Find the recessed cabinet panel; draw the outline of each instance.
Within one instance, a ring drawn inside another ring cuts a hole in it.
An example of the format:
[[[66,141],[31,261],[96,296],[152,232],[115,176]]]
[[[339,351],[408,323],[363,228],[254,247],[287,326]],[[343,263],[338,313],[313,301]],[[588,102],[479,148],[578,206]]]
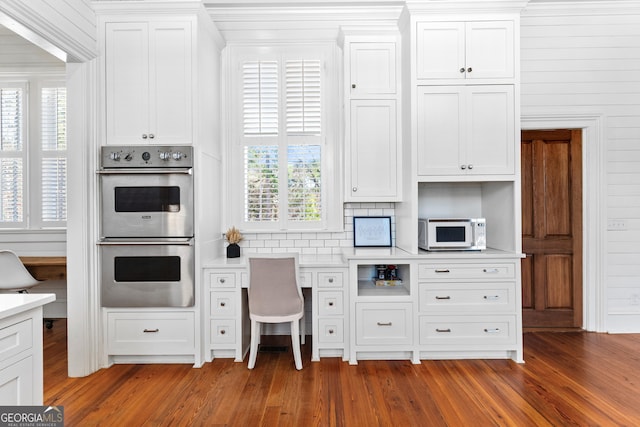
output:
[[[410,344],[413,342],[412,331],[412,303],[355,303],[356,335],[356,345],[377,345]]]
[[[430,23],[417,23],[417,78],[422,79],[461,79],[465,77],[465,51],[464,22],[430,22]]]
[[[396,58],[395,43],[385,42],[378,42],[374,43],[364,42],[354,42],[350,44],[350,93],[352,97],[356,97],[374,94],[396,94]]]
[[[466,54],[467,78],[477,79],[500,78],[514,78],[514,29],[512,21],[480,21],[466,23]],[[467,72],[469,68],[473,68],[471,72]]]
[[[483,312],[488,313],[511,312],[515,311],[515,285],[512,281],[503,283],[479,284],[467,283],[421,283],[419,287],[419,311],[424,312],[450,313],[454,311],[469,312]]]
[[[481,345],[516,344],[516,323],[515,316],[421,316],[420,321],[420,345],[452,345],[468,347],[474,345]]]
[[[369,201],[386,199],[391,201],[398,196],[397,162],[399,151],[396,126],[396,100],[351,100],[351,107],[350,156],[349,160],[350,174],[350,186],[347,190],[348,200],[353,201],[365,200]]]

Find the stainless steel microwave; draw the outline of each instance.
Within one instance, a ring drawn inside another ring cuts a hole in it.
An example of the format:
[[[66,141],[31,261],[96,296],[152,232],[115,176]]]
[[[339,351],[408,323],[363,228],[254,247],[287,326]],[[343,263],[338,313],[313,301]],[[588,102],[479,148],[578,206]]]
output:
[[[486,220],[482,218],[422,218],[418,220],[418,244],[419,248],[430,251],[465,250],[481,250],[486,249]]]

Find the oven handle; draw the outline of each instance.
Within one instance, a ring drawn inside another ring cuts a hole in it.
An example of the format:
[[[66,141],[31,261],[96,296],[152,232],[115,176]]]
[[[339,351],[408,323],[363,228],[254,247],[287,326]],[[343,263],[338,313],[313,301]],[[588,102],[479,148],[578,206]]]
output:
[[[192,175],[192,168],[186,168],[180,169],[168,168],[162,169],[156,168],[150,169],[152,168],[147,169],[141,168],[143,169],[115,169],[97,170],[96,173],[100,175],[138,175],[161,174],[185,174]]]
[[[97,245],[111,246],[134,245],[170,245],[189,246],[193,246],[193,241],[192,237],[187,239],[179,240],[113,240],[103,239],[97,242]]]

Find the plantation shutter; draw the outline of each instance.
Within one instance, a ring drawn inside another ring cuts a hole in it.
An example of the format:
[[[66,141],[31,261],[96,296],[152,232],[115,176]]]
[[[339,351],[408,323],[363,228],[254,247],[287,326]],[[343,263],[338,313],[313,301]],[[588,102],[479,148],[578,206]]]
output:
[[[321,131],[321,89],[320,85],[321,77],[320,61],[314,60],[290,60],[286,62],[286,84],[287,134],[292,135],[296,134],[319,135]]]
[[[9,223],[21,223],[24,219],[24,191],[23,114],[23,88],[0,88],[0,222]]]
[[[42,161],[41,166],[42,222],[55,222],[66,221],[67,213],[66,195],[67,191],[67,161],[66,157],[67,143],[66,112],[67,101],[65,88],[42,88],[41,121]]]
[[[243,64],[243,110],[244,132],[244,136],[259,135],[278,135],[278,61],[251,61]]]

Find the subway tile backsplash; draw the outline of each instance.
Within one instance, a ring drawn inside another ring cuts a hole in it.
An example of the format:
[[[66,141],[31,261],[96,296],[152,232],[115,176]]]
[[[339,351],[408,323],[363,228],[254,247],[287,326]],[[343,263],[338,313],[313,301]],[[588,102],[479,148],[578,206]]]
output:
[[[310,254],[327,255],[340,254],[343,248],[353,246],[353,216],[391,216],[392,245],[395,245],[396,222],[395,217],[395,203],[378,203],[345,203],[343,207],[344,215],[344,232],[288,232],[266,233],[243,233],[244,238],[240,244],[244,252],[259,253],[297,252],[301,254]]]

